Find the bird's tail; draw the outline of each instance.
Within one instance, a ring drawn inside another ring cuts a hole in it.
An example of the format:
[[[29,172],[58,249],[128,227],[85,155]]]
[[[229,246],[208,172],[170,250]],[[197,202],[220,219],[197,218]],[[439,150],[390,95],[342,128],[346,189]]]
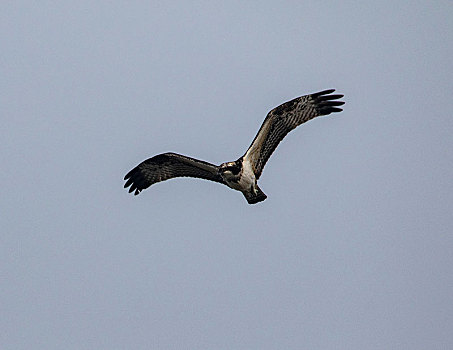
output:
[[[257,185],[255,188],[255,192],[252,188],[251,190],[242,192],[244,195],[246,199],[249,204],[255,204],[259,202],[264,201],[267,197],[267,196]]]

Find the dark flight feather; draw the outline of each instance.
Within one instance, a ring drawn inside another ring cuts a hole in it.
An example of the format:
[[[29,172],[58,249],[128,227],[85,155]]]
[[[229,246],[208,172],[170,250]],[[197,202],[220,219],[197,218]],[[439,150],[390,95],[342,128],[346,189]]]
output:
[[[173,178],[178,177],[191,177],[209,180],[225,184],[218,172],[218,167],[210,163],[174,153],[164,153],[145,160],[129,172],[124,178],[125,182],[124,189],[130,186],[129,193],[133,192],[136,195],[153,184]]]
[[[331,89],[316,93],[299,97],[284,103],[270,111],[265,119],[253,141],[249,148],[245,154],[243,159],[251,159],[256,178],[259,178],[267,161],[278,145],[289,132],[298,126],[318,116],[327,115],[334,112],[339,112],[343,110],[337,107],[345,103],[342,101],[336,101],[344,96],[342,95],[331,95],[335,90]]]

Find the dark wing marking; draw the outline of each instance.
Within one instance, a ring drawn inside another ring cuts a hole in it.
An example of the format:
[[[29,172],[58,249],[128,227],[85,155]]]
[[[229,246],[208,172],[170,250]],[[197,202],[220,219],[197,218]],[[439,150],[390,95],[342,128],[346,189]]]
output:
[[[210,163],[174,153],[164,153],[145,160],[127,174],[124,178],[125,182],[124,189],[130,186],[129,193],[135,191],[136,196],[143,190],[155,183],[178,177],[194,177],[214,181],[225,184],[218,172],[218,167]]]
[[[256,178],[259,178],[267,161],[282,139],[292,130],[303,123],[318,116],[327,115],[334,112],[339,112],[343,110],[337,107],[345,103],[342,101],[336,101],[344,96],[342,95],[331,95],[335,90],[331,89],[316,93],[299,97],[285,103],[275,108],[269,112],[255,138],[244,156],[245,159],[249,159],[252,163]]]

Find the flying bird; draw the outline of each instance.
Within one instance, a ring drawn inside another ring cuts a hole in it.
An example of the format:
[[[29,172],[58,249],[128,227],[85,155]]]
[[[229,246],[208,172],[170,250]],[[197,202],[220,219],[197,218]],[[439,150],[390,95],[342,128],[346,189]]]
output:
[[[143,190],[156,183],[177,177],[193,177],[218,182],[243,193],[248,203],[253,204],[263,201],[268,197],[259,187],[257,181],[260,177],[267,161],[278,145],[287,134],[298,126],[316,117],[343,111],[339,106],[343,105],[344,101],[338,101],[344,96],[339,94],[331,94],[336,90],[331,89],[299,97],[280,105],[269,112],[250,146],[243,156],[234,161],[223,163],[219,166],[200,160],[174,153],[165,153],[157,155],[142,162],[123,177],[126,181],[124,188],[129,188],[129,193],[133,192],[136,196]]]

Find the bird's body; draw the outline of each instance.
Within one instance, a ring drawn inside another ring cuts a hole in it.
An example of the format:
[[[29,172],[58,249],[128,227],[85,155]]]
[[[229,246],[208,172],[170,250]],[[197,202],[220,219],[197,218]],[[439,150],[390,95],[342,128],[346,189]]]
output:
[[[176,177],[195,177],[210,180],[224,184],[231,188],[242,192],[249,204],[255,204],[268,198],[258,186],[257,182],[267,161],[281,140],[285,137],[287,133],[303,123],[318,116],[343,111],[337,107],[343,105],[344,101],[337,101],[344,95],[331,95],[335,90],[331,89],[316,93],[299,97],[280,105],[269,112],[255,138],[246,153],[236,161],[223,163],[219,166],[206,162],[174,153],[163,153],[142,162],[125,176],[125,188],[130,187],[129,191],[136,195],[153,184],[162,181]]]
[[[220,175],[225,182],[227,186],[243,193],[249,203],[253,204],[263,200],[267,197],[259,188],[257,184],[257,179],[251,163],[248,159],[241,158],[234,162],[223,163],[219,168]]]

